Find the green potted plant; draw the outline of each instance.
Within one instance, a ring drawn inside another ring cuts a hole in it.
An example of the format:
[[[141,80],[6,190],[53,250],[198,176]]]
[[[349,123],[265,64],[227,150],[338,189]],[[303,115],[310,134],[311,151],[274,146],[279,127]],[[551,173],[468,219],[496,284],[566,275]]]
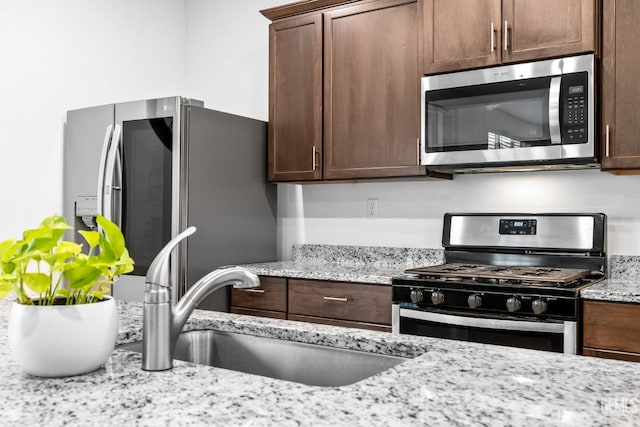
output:
[[[115,301],[106,294],[119,275],[132,271],[134,263],[126,249],[124,237],[117,225],[101,216],[97,217],[98,231],[79,231],[86,243],[88,249],[83,253],[83,244],[62,240],[65,230],[71,228],[62,216],[54,215],[44,219],[38,228],[24,231],[21,239],[11,239],[0,242],[0,299],[12,293],[17,299],[11,309],[9,324],[9,342],[12,355],[27,373],[39,376],[69,376],[93,371],[106,362],[115,345],[118,321]]]

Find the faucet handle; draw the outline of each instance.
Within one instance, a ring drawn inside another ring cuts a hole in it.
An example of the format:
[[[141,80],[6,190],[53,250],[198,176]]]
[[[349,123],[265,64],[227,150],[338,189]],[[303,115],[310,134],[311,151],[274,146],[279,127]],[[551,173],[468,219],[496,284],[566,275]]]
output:
[[[179,234],[169,241],[152,261],[147,273],[145,281],[147,285],[156,285],[168,288],[172,287],[171,286],[169,278],[168,260],[173,249],[183,240],[195,233],[196,227],[191,226]]]

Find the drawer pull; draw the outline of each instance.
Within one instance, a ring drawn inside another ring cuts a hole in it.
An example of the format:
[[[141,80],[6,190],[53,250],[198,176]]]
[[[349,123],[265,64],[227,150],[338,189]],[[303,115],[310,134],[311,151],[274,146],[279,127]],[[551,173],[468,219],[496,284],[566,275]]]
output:
[[[249,292],[253,293],[264,294],[265,292],[265,290],[263,289],[243,289],[244,292]]]
[[[349,300],[346,298],[338,297],[324,296],[323,298],[324,300],[335,301],[346,302]]]

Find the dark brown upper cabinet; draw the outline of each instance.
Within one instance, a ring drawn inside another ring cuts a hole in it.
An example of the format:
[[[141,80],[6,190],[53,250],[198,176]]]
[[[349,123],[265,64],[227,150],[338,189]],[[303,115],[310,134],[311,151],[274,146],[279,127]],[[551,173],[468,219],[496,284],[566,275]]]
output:
[[[426,168],[419,165],[419,79],[421,75],[418,44],[418,12],[416,0],[387,0],[361,1],[311,0],[262,11],[263,15],[273,20],[270,29],[270,91],[268,177],[270,181],[342,180],[346,179],[427,176]]]
[[[614,173],[640,173],[640,110],[637,106],[640,95],[640,86],[638,82],[638,71],[640,67],[640,50],[637,43],[640,38],[640,2],[636,0],[612,0],[603,2],[603,25],[602,70],[601,78],[602,86],[602,132],[601,139],[603,143],[601,164],[603,169]]]
[[[319,13],[305,16],[284,19],[271,24],[269,32],[269,47],[270,51],[269,74],[268,179],[274,181],[316,180],[322,179],[322,16]]]
[[[597,43],[596,31],[597,27],[596,0],[420,0],[423,37],[423,73],[430,74],[483,67],[504,63],[529,61],[596,51]]]
[[[419,88],[417,20],[417,2],[410,0],[383,0],[338,9],[324,14],[324,179],[332,179],[401,176],[424,174],[424,167],[419,167]]]

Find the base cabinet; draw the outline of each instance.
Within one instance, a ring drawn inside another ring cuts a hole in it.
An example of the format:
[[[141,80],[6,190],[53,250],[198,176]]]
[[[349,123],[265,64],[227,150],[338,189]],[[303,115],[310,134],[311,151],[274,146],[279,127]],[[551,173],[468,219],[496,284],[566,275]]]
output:
[[[640,304],[593,301],[583,301],[583,355],[640,362]]]
[[[232,289],[231,298],[231,313],[325,324],[330,325],[391,332],[391,287],[386,285],[365,284],[359,283],[293,279],[277,277],[260,276],[261,286],[257,288],[245,289]]]
[[[392,297],[391,286],[338,282],[289,279],[288,315],[289,319],[368,329],[391,331],[391,307]]]
[[[238,314],[243,314],[282,319],[286,319],[287,305],[287,280],[284,278],[260,276],[260,287],[256,288],[240,289],[232,288],[231,295],[231,307],[230,312]]]

